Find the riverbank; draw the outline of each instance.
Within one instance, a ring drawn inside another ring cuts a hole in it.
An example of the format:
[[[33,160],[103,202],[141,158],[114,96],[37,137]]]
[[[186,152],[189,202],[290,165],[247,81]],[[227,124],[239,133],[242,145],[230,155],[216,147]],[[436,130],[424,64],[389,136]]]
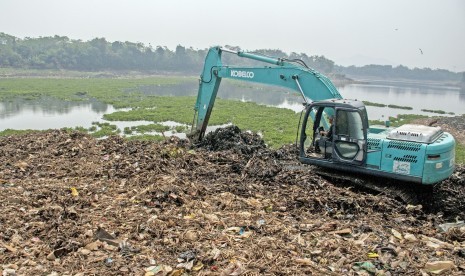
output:
[[[65,125],[61,126],[90,133],[96,137],[103,137],[115,134],[131,135],[131,139],[145,139],[162,140],[164,135],[172,135],[189,132],[194,114],[195,96],[156,96],[155,92],[167,88],[167,95],[176,95],[176,89],[187,89],[196,96],[197,79],[194,77],[164,76],[135,77],[124,78],[111,78],[107,77],[97,78],[56,78],[52,77],[22,78],[0,78],[0,102],[6,103],[1,106],[4,118],[10,116],[20,108],[34,102],[39,101],[44,110],[50,110],[61,101],[65,103],[91,103],[90,107],[99,110],[107,110],[106,105],[111,105],[113,110],[94,121],[90,119],[87,125],[78,124],[73,126]],[[300,113],[284,108],[272,107],[242,100],[233,100],[217,99],[210,122],[210,126],[232,124],[256,133],[260,133],[267,144],[271,147],[275,148],[285,144],[294,143]],[[284,100],[288,97],[298,98],[299,95],[286,94],[278,90],[274,91],[265,86],[255,87],[236,82],[225,82],[224,85],[229,86],[239,91],[250,89],[251,94],[258,98],[266,98],[273,93],[277,95],[284,95]],[[391,120],[392,125],[400,125],[422,116],[410,114],[397,116]],[[117,123],[145,121],[139,125],[135,124],[127,127],[117,127]],[[14,126],[9,129],[0,129],[0,134],[7,135],[15,133]],[[165,122],[171,123],[167,132],[166,128]],[[71,108],[73,104],[67,104],[67,108]],[[64,112],[57,109],[57,114]],[[459,161],[462,154],[458,153]],[[31,107],[40,110],[38,106]],[[378,119],[369,117],[372,121]],[[182,85],[188,83],[187,88]],[[303,105],[299,104],[301,111]]]

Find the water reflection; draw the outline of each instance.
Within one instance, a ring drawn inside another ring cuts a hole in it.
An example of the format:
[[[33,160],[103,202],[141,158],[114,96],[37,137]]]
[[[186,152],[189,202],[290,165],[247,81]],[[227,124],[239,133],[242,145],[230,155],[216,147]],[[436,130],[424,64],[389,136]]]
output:
[[[425,112],[421,109],[437,110],[441,110],[459,115],[465,112],[464,108],[465,104],[464,94],[454,87],[441,86],[436,84],[427,84],[403,82],[381,82],[377,82],[368,84],[350,84],[342,86],[338,88],[343,97],[391,105],[408,106],[414,108],[411,110],[369,106],[367,108],[370,118],[382,120],[390,116],[396,116],[399,114],[422,114],[432,116],[438,113]],[[278,87],[256,84],[251,84],[235,81],[227,80],[222,82],[221,86],[218,93],[218,98],[255,102],[261,104],[291,109],[297,112],[302,110],[302,98],[297,92]],[[178,85],[166,86],[146,86],[141,88],[144,94],[149,95],[174,96],[197,96],[198,83],[192,82],[187,82]]]
[[[110,106],[94,99],[84,102],[70,102],[61,100],[54,98],[48,97],[44,97],[36,100],[29,100],[17,98],[9,101],[4,102],[0,102],[0,117],[1,119],[13,116],[26,111],[30,111],[34,113],[39,113],[47,115],[58,115],[67,114],[75,108],[80,108],[84,107],[96,113],[105,113],[109,110]]]
[[[392,116],[399,114],[414,114],[439,115],[435,113],[423,112],[422,109],[435,110],[440,110],[454,113],[457,115],[465,113],[465,99],[462,93],[457,88],[445,87],[417,86],[400,87],[391,85],[387,86],[376,84],[351,84],[340,89],[341,94],[345,97],[389,105],[393,105],[408,106],[414,109],[409,110],[375,107],[371,106],[367,107],[370,118],[375,119],[379,119],[383,117]]]
[[[285,103],[296,104],[301,104],[303,101],[302,97],[296,92],[283,88],[272,86],[257,84],[251,84],[229,80],[223,80],[217,95],[219,98],[245,101],[250,102],[255,102],[261,104],[273,106],[279,106]],[[198,90],[198,83],[193,81],[194,82],[187,82],[176,85],[166,86],[159,86],[155,85],[151,86],[145,86],[140,88],[142,92],[146,95],[171,96],[197,96]]]
[[[64,101],[48,97],[44,97],[36,100],[15,99],[4,102],[0,102],[0,129],[34,129],[41,130],[45,129],[82,126],[89,127],[92,122],[101,120],[103,114],[115,112],[115,108],[112,106],[93,99],[85,102],[74,102]]]

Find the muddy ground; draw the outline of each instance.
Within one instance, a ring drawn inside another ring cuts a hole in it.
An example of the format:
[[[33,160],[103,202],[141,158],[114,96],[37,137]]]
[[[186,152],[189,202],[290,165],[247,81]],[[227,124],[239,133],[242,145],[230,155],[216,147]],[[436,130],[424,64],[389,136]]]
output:
[[[229,127],[212,134],[195,147],[187,141],[173,138],[163,143],[127,141],[119,137],[97,140],[85,134],[51,131],[36,134],[0,138],[0,269],[3,275],[377,275],[429,275],[434,272],[446,275],[463,275],[465,271],[465,226],[460,224],[445,224],[465,220],[465,167],[458,166],[453,176],[435,188],[434,193],[420,205],[407,205],[383,194],[373,193],[334,184],[316,174],[318,168],[297,166],[292,145],[276,150],[267,149],[260,137]]]

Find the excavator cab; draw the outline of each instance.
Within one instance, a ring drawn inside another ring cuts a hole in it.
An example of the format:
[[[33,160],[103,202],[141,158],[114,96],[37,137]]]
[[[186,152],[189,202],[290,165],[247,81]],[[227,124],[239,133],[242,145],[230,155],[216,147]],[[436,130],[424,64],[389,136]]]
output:
[[[358,166],[366,164],[367,148],[367,138],[368,122],[366,110],[363,102],[354,100],[340,99],[331,99],[312,103],[307,105],[301,129],[300,142],[300,151],[299,158],[302,163],[320,165],[324,164],[329,167],[333,164],[355,165]],[[327,134],[323,137],[320,133],[324,129]],[[329,118],[333,118],[331,127]]]

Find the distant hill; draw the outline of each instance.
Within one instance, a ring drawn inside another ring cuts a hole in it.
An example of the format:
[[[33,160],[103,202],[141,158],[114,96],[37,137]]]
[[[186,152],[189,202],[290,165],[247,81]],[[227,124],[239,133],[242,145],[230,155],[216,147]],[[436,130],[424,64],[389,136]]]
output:
[[[373,64],[386,65],[398,66],[400,63],[389,60],[382,58],[377,58],[361,55],[355,55],[350,57],[342,58],[337,59],[337,64],[344,67],[353,66],[361,67],[367,65]]]
[[[450,84],[457,85],[461,81],[462,73],[456,73],[443,69],[417,68],[411,69],[405,66],[400,65],[395,67],[391,65],[366,65],[361,67],[351,66],[346,67],[340,66],[335,66],[335,69],[338,73],[346,75],[352,78],[366,78],[368,77],[387,80],[390,79],[407,79],[421,81],[433,81],[450,82]]]

